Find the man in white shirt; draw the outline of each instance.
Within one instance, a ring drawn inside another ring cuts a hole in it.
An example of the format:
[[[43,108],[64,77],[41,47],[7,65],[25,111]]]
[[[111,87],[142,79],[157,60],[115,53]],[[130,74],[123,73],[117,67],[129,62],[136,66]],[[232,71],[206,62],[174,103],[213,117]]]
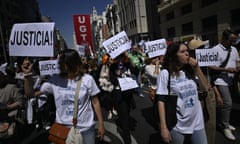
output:
[[[218,124],[221,128],[226,137],[231,140],[236,140],[236,139],[232,132],[232,131],[236,129],[234,127],[230,125],[229,120],[230,122],[230,116],[232,105],[232,103],[231,92],[229,88],[232,84],[234,74],[239,71],[237,68],[237,62],[239,58],[238,52],[236,48],[231,45],[236,42],[237,38],[237,35],[233,32],[229,30],[224,30],[222,34],[222,39],[221,43],[212,48],[216,51],[218,51],[219,55],[218,59],[221,63],[217,66],[212,66],[208,68],[221,72],[220,73],[213,82],[217,87],[222,97],[223,101],[223,105],[220,107],[218,107],[219,113],[218,120]],[[226,59],[226,64],[225,66],[221,66],[221,65]],[[228,53],[230,54],[228,57]]]

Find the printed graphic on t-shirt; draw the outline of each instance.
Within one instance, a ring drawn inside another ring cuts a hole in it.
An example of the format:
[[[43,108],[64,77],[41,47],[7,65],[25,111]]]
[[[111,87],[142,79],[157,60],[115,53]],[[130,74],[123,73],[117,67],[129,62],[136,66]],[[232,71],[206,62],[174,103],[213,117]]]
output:
[[[179,90],[179,97],[185,101],[184,107],[186,108],[190,108],[194,106],[195,102],[193,98],[191,97],[196,97],[197,93],[196,89],[191,81],[187,81],[183,82],[179,82],[178,84],[180,85]]]

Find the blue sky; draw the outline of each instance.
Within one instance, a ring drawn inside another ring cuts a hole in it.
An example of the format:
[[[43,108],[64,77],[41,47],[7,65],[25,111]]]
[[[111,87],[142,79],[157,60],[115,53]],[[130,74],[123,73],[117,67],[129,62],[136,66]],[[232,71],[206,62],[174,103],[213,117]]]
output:
[[[66,41],[69,48],[73,47],[73,40],[72,35],[74,30],[73,21],[73,15],[76,14],[91,14],[94,6],[97,9],[98,15],[102,14],[102,13],[105,9],[107,5],[113,3],[113,0],[38,0],[41,14],[45,16],[50,16],[51,18],[55,23],[55,27],[58,28]]]

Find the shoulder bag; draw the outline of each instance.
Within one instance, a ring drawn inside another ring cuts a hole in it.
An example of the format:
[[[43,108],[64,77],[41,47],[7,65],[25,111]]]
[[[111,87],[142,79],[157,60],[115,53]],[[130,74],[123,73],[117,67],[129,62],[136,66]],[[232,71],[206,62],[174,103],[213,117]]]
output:
[[[148,76],[146,77],[148,84],[148,90],[149,96],[152,102],[156,101],[155,100],[156,94],[156,88],[154,88],[153,89],[152,84]]]
[[[169,130],[171,130],[177,123],[177,118],[176,114],[177,110],[176,112],[177,104],[177,100],[178,96],[174,95],[171,95],[170,92],[170,74],[169,72],[168,83],[168,94],[167,99],[165,103],[165,107],[166,119],[166,123]]]
[[[149,94],[149,96],[152,102],[154,102],[155,101],[156,89],[155,89],[150,86],[149,86],[148,90]]]
[[[54,123],[51,127],[49,131],[49,138],[48,136],[49,141],[54,142],[56,144],[81,144],[83,143],[83,139],[81,133],[76,128],[77,122],[78,104],[78,97],[80,89],[81,81],[80,79],[77,84],[77,88],[75,94],[74,106],[73,121],[73,127],[71,128],[69,128],[63,125],[56,123]]]
[[[221,73],[223,72],[217,70],[209,69],[209,72],[211,83],[215,83],[213,82],[221,75],[225,75]],[[228,50],[228,53],[226,58],[221,64],[219,67],[225,67],[226,66],[228,61],[230,57],[231,50],[232,49]]]

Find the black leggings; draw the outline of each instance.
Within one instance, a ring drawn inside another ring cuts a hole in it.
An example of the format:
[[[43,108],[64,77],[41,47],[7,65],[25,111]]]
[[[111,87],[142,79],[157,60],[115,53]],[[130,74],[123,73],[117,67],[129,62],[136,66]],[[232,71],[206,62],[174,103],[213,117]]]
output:
[[[132,92],[128,92],[114,91],[116,92],[114,96],[118,97],[117,98],[117,104],[116,108],[118,112],[118,121],[117,125],[119,126],[119,132],[123,139],[125,144],[131,144],[130,127],[130,112],[131,108],[135,107],[135,103],[133,97]]]

